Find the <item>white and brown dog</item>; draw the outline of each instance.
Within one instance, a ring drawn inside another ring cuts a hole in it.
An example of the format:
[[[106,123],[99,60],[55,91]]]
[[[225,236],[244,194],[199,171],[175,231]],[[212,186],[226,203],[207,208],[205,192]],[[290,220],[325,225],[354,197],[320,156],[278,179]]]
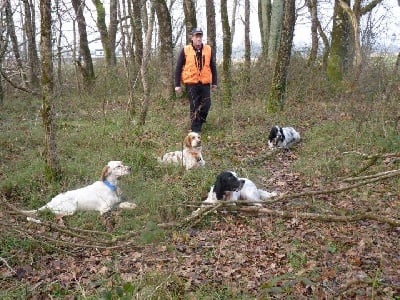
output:
[[[92,184],[84,187],[59,194],[53,198],[50,202],[36,210],[22,211],[24,213],[30,215],[35,215],[40,211],[48,209],[60,217],[73,214],[78,211],[98,211],[101,215],[112,209],[114,205],[119,203],[121,208],[132,209],[136,207],[135,203],[127,202],[121,202],[120,197],[120,191],[118,185],[118,181],[121,176],[129,175],[131,172],[131,168],[125,165],[120,161],[110,161],[103,169],[100,180],[95,182]]]
[[[269,137],[268,140],[268,145],[270,149],[274,149],[275,147],[279,148],[288,149],[292,146],[300,141],[300,134],[292,127],[287,127],[273,126],[270,131]]]
[[[202,203],[208,204],[212,204],[216,203],[220,200],[229,201],[240,201],[238,200],[248,201],[255,205],[261,206],[260,202],[276,196],[278,195],[277,192],[270,192],[257,188],[254,182],[247,178],[242,178],[238,177],[236,173],[231,171],[224,171],[217,176],[215,184],[211,188],[208,194],[207,199]]]
[[[200,134],[194,132],[190,132],[184,139],[183,147],[182,151],[175,151],[164,154],[161,158],[157,158],[159,162],[168,163],[172,163],[179,164],[185,167],[187,170],[203,166],[206,164],[202,156],[202,147],[201,138]]]

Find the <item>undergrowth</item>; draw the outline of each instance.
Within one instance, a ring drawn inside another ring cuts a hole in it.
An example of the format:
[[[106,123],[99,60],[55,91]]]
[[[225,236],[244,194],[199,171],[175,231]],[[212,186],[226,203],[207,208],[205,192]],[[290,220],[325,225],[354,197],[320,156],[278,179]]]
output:
[[[293,126],[302,134],[302,142],[290,151],[296,155],[296,159],[287,172],[297,173],[306,187],[354,175],[363,168],[364,158],[358,154],[372,155],[398,151],[400,145],[398,105],[398,90],[394,90],[389,98],[380,87],[365,94],[359,90],[344,91],[338,95],[314,70],[309,77],[299,71],[296,78],[296,68],[304,68],[301,62],[295,61],[292,72],[284,111],[271,115],[265,114],[265,93],[258,82],[268,85],[257,75],[244,95],[240,78],[234,78],[238,86],[232,107],[223,107],[219,93],[213,94],[212,108],[202,134],[205,168],[187,172],[179,166],[159,165],[156,158],[166,152],[180,149],[189,127],[188,105],[185,99],[152,99],[151,107],[145,126],[139,127],[127,112],[127,98],[120,94],[121,83],[110,83],[93,94],[77,93],[72,90],[56,99],[58,156],[61,165],[62,177],[61,182],[47,182],[44,177],[43,136],[39,111],[41,101],[33,98],[28,101],[6,101],[1,113],[1,154],[0,191],[2,198],[21,209],[32,209],[43,205],[59,192],[80,187],[97,180],[104,165],[110,160],[121,160],[132,168],[132,175],[121,179],[121,187],[124,199],[138,204],[135,211],[113,211],[114,233],[138,232],[135,240],[138,245],[167,243],[172,232],[157,227],[158,223],[180,221],[201,204],[219,172],[228,169],[236,171],[242,176],[249,177],[260,186],[273,174],[276,156],[264,156],[268,150],[266,144],[270,127],[274,125]],[[89,291],[77,285],[75,292],[89,297],[108,299],[130,299],[135,295],[153,299],[159,298],[180,299],[187,297],[205,297],[211,299],[246,299],[247,295],[222,284],[219,289],[202,287],[188,295],[183,280],[172,275],[166,278],[157,272],[138,279],[123,279],[116,270],[111,278],[104,278],[99,274],[97,287]],[[55,250],[29,239],[19,239],[11,234],[2,234],[0,256],[11,264],[18,263],[14,257],[23,258],[26,264],[35,259],[19,252],[49,254]],[[108,228],[101,217],[94,213],[81,212],[65,219],[66,226],[105,232]],[[308,260],[295,242],[292,249],[288,249],[288,255],[294,271],[301,269]],[[272,278],[263,288],[267,298],[273,293],[286,293],[290,286],[275,286],[280,278]],[[51,285],[43,294],[49,293],[54,297],[63,297],[71,293],[61,286]],[[26,297],[26,286],[16,286],[14,292],[0,293],[0,297]],[[399,193],[399,180],[395,179],[388,189],[392,194]],[[332,242],[325,247],[334,254],[340,246]],[[41,214],[42,218],[54,222],[53,215]],[[207,226],[211,220],[206,218],[202,226]],[[394,167],[398,168],[399,161],[393,161]],[[248,163],[250,158],[256,163]]]

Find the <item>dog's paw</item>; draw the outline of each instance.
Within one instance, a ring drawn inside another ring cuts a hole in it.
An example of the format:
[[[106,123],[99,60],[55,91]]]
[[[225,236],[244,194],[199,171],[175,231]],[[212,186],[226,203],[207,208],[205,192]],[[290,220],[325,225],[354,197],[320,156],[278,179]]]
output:
[[[123,202],[119,204],[119,208],[124,209],[131,209],[131,210],[136,208],[138,206],[135,203],[131,202]]]

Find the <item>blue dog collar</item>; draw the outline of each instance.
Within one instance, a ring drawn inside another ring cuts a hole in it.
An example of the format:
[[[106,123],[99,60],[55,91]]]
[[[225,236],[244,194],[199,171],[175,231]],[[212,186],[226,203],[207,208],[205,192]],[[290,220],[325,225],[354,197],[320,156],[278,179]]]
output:
[[[103,182],[106,186],[110,188],[111,191],[116,191],[116,186],[109,182],[110,181],[104,180],[103,181]]]

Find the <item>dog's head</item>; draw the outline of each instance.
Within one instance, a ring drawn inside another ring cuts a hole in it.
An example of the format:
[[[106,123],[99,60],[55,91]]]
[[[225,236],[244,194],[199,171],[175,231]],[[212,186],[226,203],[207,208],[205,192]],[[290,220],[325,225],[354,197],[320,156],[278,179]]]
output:
[[[283,141],[285,137],[283,131],[282,127],[278,126],[273,126],[270,131],[268,142],[269,147],[272,148],[275,146],[277,146],[279,142]]]
[[[199,133],[193,132],[191,132],[185,137],[184,142],[185,147],[190,148],[197,148],[201,147],[201,137]]]
[[[244,180],[239,179],[235,172],[229,171],[224,171],[217,176],[216,181],[214,185],[214,191],[218,200],[222,200],[226,192],[228,192],[239,191],[243,186],[245,182]]]
[[[102,172],[101,179],[103,181],[111,177],[112,178],[117,179],[122,176],[131,174],[131,167],[127,166],[126,166],[121,162],[123,161],[109,161],[107,165],[104,167]]]

